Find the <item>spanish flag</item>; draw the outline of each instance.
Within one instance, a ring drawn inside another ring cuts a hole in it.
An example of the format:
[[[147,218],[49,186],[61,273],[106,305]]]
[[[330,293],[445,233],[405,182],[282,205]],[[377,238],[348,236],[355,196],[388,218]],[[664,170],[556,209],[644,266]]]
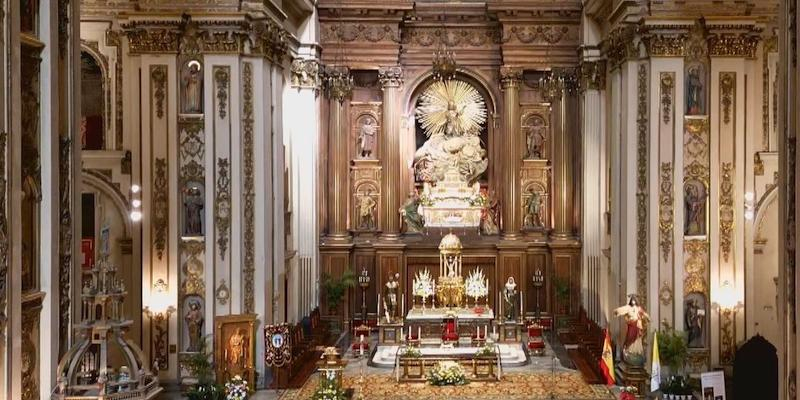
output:
[[[615,383],[614,366],[613,356],[612,351],[611,344],[611,340],[607,329],[604,331],[605,335],[601,359],[599,360],[600,368],[605,378],[608,385],[612,385]]]

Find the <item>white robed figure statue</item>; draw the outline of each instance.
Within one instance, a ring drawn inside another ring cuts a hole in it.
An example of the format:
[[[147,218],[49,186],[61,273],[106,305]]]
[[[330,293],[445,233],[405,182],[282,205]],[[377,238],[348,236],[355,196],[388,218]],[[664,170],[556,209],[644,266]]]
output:
[[[614,316],[623,317],[627,326],[625,338],[623,346],[623,360],[629,364],[640,366],[644,364],[645,358],[643,343],[643,338],[647,331],[647,326],[650,320],[649,316],[642,307],[639,306],[635,296],[631,296],[628,304],[614,309]]]

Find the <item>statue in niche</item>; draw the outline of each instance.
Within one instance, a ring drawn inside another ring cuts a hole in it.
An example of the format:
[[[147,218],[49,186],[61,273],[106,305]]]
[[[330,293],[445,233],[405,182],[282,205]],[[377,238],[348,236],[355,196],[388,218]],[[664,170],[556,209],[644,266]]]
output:
[[[517,286],[513,277],[509,277],[507,281],[504,286],[503,293],[503,306],[504,316],[506,320],[513,320],[516,315],[516,300],[518,293],[515,286]]]
[[[481,194],[484,200],[481,212],[481,224],[480,226],[481,234],[486,235],[497,235],[499,232],[498,222],[499,216],[499,205],[497,200],[493,193],[488,196],[484,190]]]
[[[704,100],[704,85],[703,78],[701,75],[701,65],[695,65],[688,68],[686,80],[686,115],[701,115],[705,113]]]
[[[188,302],[188,311],[184,317],[188,330],[189,343],[186,351],[191,352],[195,352],[200,351],[202,344],[202,331],[204,322],[204,318],[200,303],[198,300],[193,300]]]
[[[687,333],[687,343],[688,347],[699,348],[705,347],[704,326],[705,328],[705,304],[703,296],[698,293],[692,293],[687,296],[685,304],[684,319],[684,328]]]
[[[422,214],[419,212],[420,208],[420,200],[416,191],[410,192],[406,201],[399,210],[401,216],[406,225],[406,233],[417,233],[422,231],[424,226],[424,222]]]
[[[185,219],[184,226],[184,236],[202,236],[203,232],[202,219],[202,214],[204,207],[204,202],[202,192],[198,186],[192,186],[185,190],[184,207],[184,215]]]
[[[399,284],[398,280],[399,278],[399,273],[392,274],[390,273],[388,277],[388,281],[385,285],[384,307],[386,320],[389,324],[396,319],[397,315],[398,294]]]
[[[706,235],[706,206],[707,192],[704,184],[697,180],[689,180],[684,185],[684,234],[688,236]]]
[[[192,60],[188,62],[183,75],[182,84],[183,88],[182,109],[184,113],[195,114],[203,113],[203,107],[202,103],[203,97],[203,81],[201,65],[199,61]]]
[[[540,117],[537,116],[532,119],[532,124],[527,128],[526,141],[527,152],[526,159],[544,159],[545,133],[546,127],[543,121]]]
[[[359,196],[357,205],[359,218],[359,229],[366,230],[372,230],[376,228],[374,213],[377,204],[372,195],[371,194],[371,190],[367,189],[366,193]]]
[[[374,153],[377,142],[377,127],[374,123],[374,119],[370,116],[363,119],[364,120],[361,126],[358,138],[359,146],[359,158],[364,159],[374,159]]]
[[[540,193],[536,192],[532,187],[529,191],[530,194],[525,203],[524,225],[528,227],[539,228],[544,226],[542,215],[543,200]]]
[[[645,361],[645,355],[642,339],[647,332],[647,325],[649,321],[649,316],[642,307],[639,306],[635,296],[631,296],[628,304],[620,307],[614,310],[614,316],[623,316],[627,326],[623,348],[623,360],[629,364],[634,365],[643,365]]]

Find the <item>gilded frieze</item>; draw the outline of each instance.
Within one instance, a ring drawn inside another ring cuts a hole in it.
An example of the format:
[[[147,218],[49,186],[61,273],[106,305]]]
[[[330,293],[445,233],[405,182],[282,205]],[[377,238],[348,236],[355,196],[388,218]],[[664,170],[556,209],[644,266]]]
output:
[[[660,244],[663,261],[667,262],[672,249],[673,241],[674,213],[673,178],[673,167],[671,162],[662,162],[660,169],[660,184],[659,213]]]
[[[224,119],[227,117],[228,95],[230,80],[230,67],[226,66],[214,66],[213,69],[214,82],[216,87],[216,94],[218,115],[220,119]]]
[[[686,51],[686,47],[687,35],[679,33],[677,34],[653,34],[645,35],[643,39],[648,53],[652,57],[681,57],[685,55]]]
[[[571,41],[577,41],[579,36],[577,25],[543,25],[537,24],[535,25],[514,25],[504,30],[502,41],[505,44],[554,44]]]
[[[151,85],[156,112],[156,116],[161,120],[164,116],[164,111],[166,96],[167,66],[165,65],[151,65],[150,68]]]
[[[744,33],[736,34],[723,33],[719,34],[713,34],[708,37],[708,50],[710,56],[723,57],[738,57],[755,58],[760,38],[758,35]]]
[[[347,43],[351,42],[386,43],[400,43],[400,32],[398,24],[386,23],[367,23],[355,22],[333,23],[322,22],[320,27],[321,31],[321,42],[343,42]]]
[[[217,171],[215,203],[215,224],[217,232],[217,236],[216,240],[221,259],[224,260],[226,255],[229,241],[231,218],[231,195],[230,164],[229,159],[221,157],[217,159]]]
[[[405,46],[422,47],[435,47],[441,45],[445,45],[449,48],[480,48],[501,43],[502,35],[498,26],[485,26],[463,27],[456,29],[445,29],[441,27],[420,27],[416,26],[402,31],[401,43]]]
[[[660,72],[660,99],[663,124],[669,124],[672,117],[672,111],[674,91],[675,76],[674,72]]]
[[[723,123],[726,124],[730,124],[731,120],[733,102],[735,101],[736,72],[720,72],[720,79],[719,83],[720,87],[720,103],[722,107]]]
[[[205,251],[205,244],[203,240],[184,240],[182,243],[182,252],[185,258],[182,267],[182,271],[183,279],[181,287],[181,300],[179,304],[183,304],[183,299],[187,296],[194,296],[205,297],[204,268],[203,256]]]
[[[167,170],[167,162],[165,158],[156,158],[154,164],[152,202],[153,214],[152,219],[153,241],[153,246],[159,259],[162,259],[167,243],[167,235],[169,208],[168,198],[169,188]]]
[[[243,101],[242,121],[243,159],[243,191],[242,195],[243,201],[243,260],[242,274],[244,301],[243,312],[248,313],[254,312],[254,282],[255,260],[255,217],[254,158],[254,123],[253,70],[252,63],[245,62],[242,69],[243,91],[242,97]]]
[[[719,202],[720,240],[720,249],[724,259],[727,263],[730,255],[732,242],[732,235],[734,223],[734,202],[733,191],[734,187],[733,182],[733,174],[734,168],[732,162],[722,162]]]
[[[684,250],[686,255],[686,259],[684,269],[684,293],[687,294],[695,292],[708,295],[708,287],[707,283],[708,269],[708,242],[704,240],[686,240],[684,243]]]
[[[648,78],[648,69],[646,64],[640,63],[638,67],[637,82],[638,82],[637,99],[637,208],[636,216],[637,224],[637,244],[636,248],[637,254],[636,276],[637,286],[637,295],[641,304],[648,304],[647,299],[648,266],[647,262],[648,244],[648,231],[647,227],[648,211],[647,205],[648,199],[648,178],[647,174],[648,156],[648,90],[647,86]]]

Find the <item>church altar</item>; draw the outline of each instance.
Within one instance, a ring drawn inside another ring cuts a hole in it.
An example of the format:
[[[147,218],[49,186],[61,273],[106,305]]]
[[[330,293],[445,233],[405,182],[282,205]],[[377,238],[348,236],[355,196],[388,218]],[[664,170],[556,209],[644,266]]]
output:
[[[460,323],[467,321],[472,321],[490,323],[494,320],[495,316],[493,309],[485,308],[483,312],[479,313],[472,308],[449,309],[449,308],[431,308],[427,309],[411,309],[407,314],[405,320],[412,323],[418,322],[433,321],[441,322],[444,318],[451,318],[455,317]]]

